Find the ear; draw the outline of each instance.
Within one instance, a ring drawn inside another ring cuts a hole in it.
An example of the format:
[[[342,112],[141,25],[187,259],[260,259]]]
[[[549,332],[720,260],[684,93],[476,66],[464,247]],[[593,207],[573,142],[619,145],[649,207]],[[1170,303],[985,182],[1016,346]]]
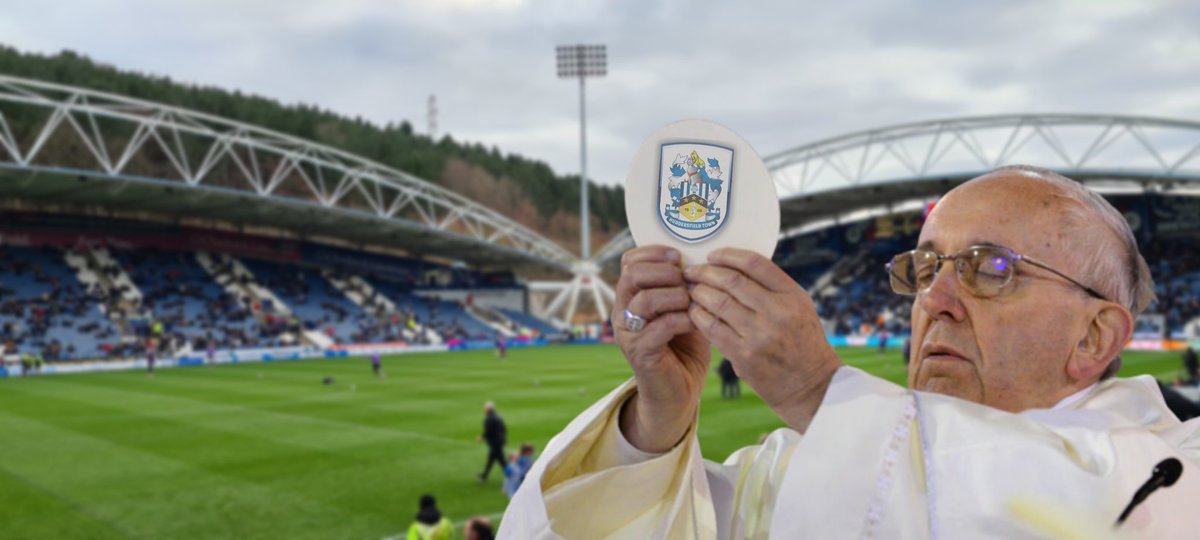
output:
[[[1124,306],[1111,302],[1103,302],[1099,307],[1093,310],[1084,336],[1078,343],[1075,351],[1067,365],[1067,375],[1074,380],[1097,380],[1113,360],[1121,353],[1131,336],[1134,321],[1131,313]]]

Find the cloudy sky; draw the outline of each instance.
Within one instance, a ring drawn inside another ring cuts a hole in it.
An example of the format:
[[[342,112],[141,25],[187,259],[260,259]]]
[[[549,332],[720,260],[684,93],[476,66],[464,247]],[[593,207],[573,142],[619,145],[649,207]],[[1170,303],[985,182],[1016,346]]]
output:
[[[620,183],[637,144],[658,126],[681,118],[713,119],[735,129],[764,155],[831,136],[903,122],[967,115],[1024,112],[1098,112],[1200,120],[1200,3],[1193,0],[937,1],[773,2],[541,0],[275,0],[145,0],[8,2],[0,12],[0,40],[22,50],[50,53],[67,48],[119,67],[170,76],[176,80],[235,88],[289,102],[305,102],[379,122],[408,120],[424,131],[427,97],[437,95],[440,132],[547,161],[560,173],[578,171],[578,84],[556,78],[554,48],[557,44],[602,43],[609,47],[609,76],[588,83],[590,174],[601,183]]]

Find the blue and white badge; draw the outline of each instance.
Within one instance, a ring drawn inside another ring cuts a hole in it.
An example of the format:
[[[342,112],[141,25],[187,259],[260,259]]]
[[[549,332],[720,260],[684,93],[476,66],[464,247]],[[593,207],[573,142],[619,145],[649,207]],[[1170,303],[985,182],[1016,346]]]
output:
[[[625,201],[630,233],[638,246],[655,244],[672,246],[681,252],[684,266],[704,262],[710,251],[725,247],[732,247],[754,251],[768,257],[773,253],[779,233],[780,208],[773,180],[763,161],[749,144],[731,130],[713,122],[698,120],[684,120],[664,126],[653,133],[639,146],[631,162],[626,178]]]
[[[701,241],[717,233],[728,217],[730,195],[733,187],[733,148],[698,142],[680,142],[661,145],[659,176],[659,197],[660,215],[664,224],[671,233],[683,241],[691,243]]]

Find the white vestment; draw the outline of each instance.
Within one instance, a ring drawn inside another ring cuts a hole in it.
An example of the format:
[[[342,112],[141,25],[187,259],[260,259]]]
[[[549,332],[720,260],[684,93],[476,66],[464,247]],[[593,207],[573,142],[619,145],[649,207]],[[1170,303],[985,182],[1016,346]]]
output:
[[[694,425],[680,445],[661,455],[648,455],[632,447],[619,432],[619,408],[636,389],[630,380],[581,414],[552,439],[514,497],[501,522],[500,539],[672,538],[727,539],[852,539],[856,538],[939,539],[1087,538],[1081,530],[1107,531],[1160,460],[1174,455],[1185,464],[1177,484],[1157,491],[1132,514],[1120,532],[1132,538],[1200,538],[1200,422],[1181,423],[1168,409],[1154,380],[1148,376],[1107,380],[1053,408],[1013,414],[957,399],[908,389],[845,366],[837,372],[805,436],[787,428],[775,431],[760,445],[739,449],[723,465],[702,460]]]

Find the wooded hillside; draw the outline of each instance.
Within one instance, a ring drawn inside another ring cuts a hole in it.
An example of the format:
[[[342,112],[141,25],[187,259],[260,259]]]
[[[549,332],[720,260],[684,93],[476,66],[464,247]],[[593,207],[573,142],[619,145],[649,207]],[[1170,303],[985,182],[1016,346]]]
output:
[[[458,141],[448,134],[435,141],[414,131],[407,119],[381,126],[360,117],[350,118],[316,106],[304,104],[284,104],[269,98],[219,88],[178,83],[168,78],[127,71],[92,61],[87,57],[68,50],[49,56],[21,52],[13,48],[0,46],[0,73],[99,90],[182,107],[236,120],[333,146],[404,171],[456,191],[503,214],[578,253],[579,249],[579,176],[557,175],[546,163],[480,144]],[[623,187],[590,185],[589,196],[593,251],[603,245],[609,238],[626,227]]]

